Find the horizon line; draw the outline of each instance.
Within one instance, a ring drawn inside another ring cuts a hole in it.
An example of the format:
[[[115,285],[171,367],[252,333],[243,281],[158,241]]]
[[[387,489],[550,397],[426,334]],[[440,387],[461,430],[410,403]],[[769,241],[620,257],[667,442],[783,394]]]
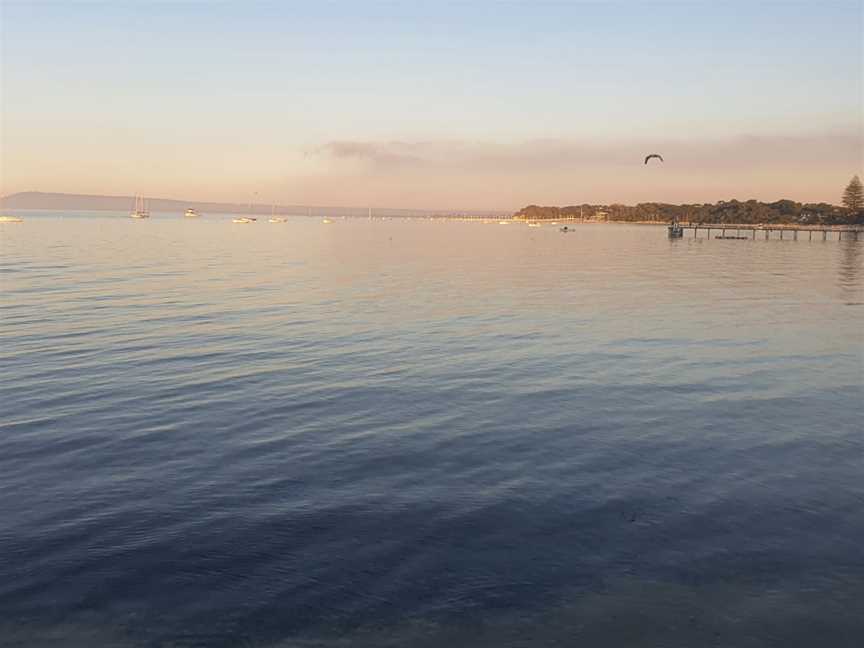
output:
[[[593,206],[634,206],[642,204],[693,205],[712,205],[732,201],[745,202],[754,201],[758,203],[769,204],[787,200],[805,205],[810,204],[824,204],[840,207],[838,203],[825,201],[809,202],[787,197],[781,197],[768,201],[751,198],[744,199],[732,197],[712,201],[688,202],[642,201],[632,203],[624,202],[575,202],[556,204],[533,202],[518,207],[454,208],[432,207],[403,207],[364,205],[334,205],[303,203],[282,204],[267,202],[220,201],[195,199],[191,200],[174,198],[145,196],[147,200],[182,203],[192,206],[201,203],[221,206],[298,208],[313,209],[375,210],[433,212],[462,212],[466,213],[489,212],[517,212],[524,208],[533,206],[542,207]],[[58,197],[64,196],[82,198],[128,200],[136,198],[136,194],[98,194],[43,191],[35,190],[20,191],[0,196],[0,208],[6,200],[14,197],[33,194]],[[25,207],[5,207],[9,209],[40,209]]]

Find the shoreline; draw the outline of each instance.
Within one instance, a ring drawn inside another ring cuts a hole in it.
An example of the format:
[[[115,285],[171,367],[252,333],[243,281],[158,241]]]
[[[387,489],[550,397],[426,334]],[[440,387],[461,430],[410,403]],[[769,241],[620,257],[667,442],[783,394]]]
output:
[[[864,225],[844,224],[833,225],[780,223],[761,222],[757,223],[695,223],[678,221],[678,225],[687,228],[697,227],[701,229],[754,229],[825,230],[837,231],[854,230],[864,230]],[[542,219],[534,220],[512,219],[516,222],[521,223],[559,224],[564,223],[570,225],[634,225],[667,226],[671,225],[671,221],[575,221],[564,219],[560,220]]]

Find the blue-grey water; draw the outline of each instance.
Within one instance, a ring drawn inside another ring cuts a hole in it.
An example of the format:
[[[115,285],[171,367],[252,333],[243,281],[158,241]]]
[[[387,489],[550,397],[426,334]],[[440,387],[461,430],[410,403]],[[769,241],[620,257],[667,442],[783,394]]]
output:
[[[139,223],[119,215],[22,212],[26,222],[0,225],[0,646],[657,646],[861,646],[864,632],[864,241],[808,240],[668,240],[662,227],[580,224],[575,231],[455,222],[291,219],[287,224],[234,225],[223,215],[187,220],[163,214]]]

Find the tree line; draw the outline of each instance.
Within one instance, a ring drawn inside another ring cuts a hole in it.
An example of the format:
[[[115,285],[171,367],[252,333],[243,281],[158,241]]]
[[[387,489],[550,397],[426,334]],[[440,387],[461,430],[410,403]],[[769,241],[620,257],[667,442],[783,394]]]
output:
[[[530,205],[516,212],[515,218],[530,220],[554,220],[572,218],[590,220],[630,222],[668,222],[675,221],[699,223],[837,225],[864,224],[864,190],[857,176],[847,186],[843,196],[843,207],[826,203],[802,203],[784,199],[769,203],[753,200],[742,201],[734,200],[713,203],[675,204],[650,202],[633,205],[614,204],[608,205],[582,204],[561,207]]]

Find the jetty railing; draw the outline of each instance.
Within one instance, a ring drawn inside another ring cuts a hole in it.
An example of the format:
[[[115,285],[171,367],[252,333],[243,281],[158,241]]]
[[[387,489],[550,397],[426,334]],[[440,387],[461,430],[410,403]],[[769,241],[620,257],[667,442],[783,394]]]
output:
[[[692,230],[694,238],[698,237],[699,230],[703,230],[708,238],[710,238],[712,230],[720,233],[720,238],[725,238],[728,231],[737,233],[735,238],[743,238],[740,232],[747,232],[750,238],[757,239],[757,232],[762,232],[765,240],[772,238],[772,233],[782,241],[785,235],[797,241],[800,233],[808,233],[808,240],[812,240],[814,233],[822,235],[822,240],[831,240],[831,233],[836,233],[836,240],[842,240],[846,239],[859,240],[859,235],[864,241],[864,227],[856,226],[824,226],[769,224],[720,224],[698,223],[678,223],[684,230]]]

